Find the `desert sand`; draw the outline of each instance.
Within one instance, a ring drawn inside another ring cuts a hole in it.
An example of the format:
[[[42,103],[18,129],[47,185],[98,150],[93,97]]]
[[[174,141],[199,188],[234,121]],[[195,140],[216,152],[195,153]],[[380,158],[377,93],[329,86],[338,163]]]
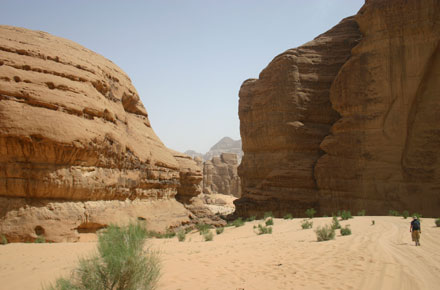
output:
[[[162,275],[158,286],[158,290],[173,289],[265,289],[438,289],[440,282],[440,229],[435,227],[434,220],[426,218],[422,220],[421,247],[415,247],[411,240],[409,229],[410,220],[399,217],[356,217],[347,221],[341,221],[342,226],[349,224],[353,233],[349,236],[341,236],[338,229],[335,240],[324,242],[317,242],[314,230],[317,226],[330,223],[332,218],[313,218],[313,229],[301,230],[301,219],[285,220],[275,218],[272,235],[255,235],[253,227],[262,221],[247,222],[242,228],[229,227],[220,235],[215,235],[213,241],[205,242],[198,232],[188,233],[185,242],[178,242],[177,238],[169,239],[151,239],[148,243],[149,248],[159,252],[162,263]],[[80,242],[78,243],[36,244],[17,243],[0,246],[0,288],[5,290],[34,289],[41,289],[41,285],[51,282],[56,278],[69,273],[77,263],[78,257],[90,255],[96,248],[96,242]],[[82,240],[94,239],[89,236]],[[375,225],[370,224],[375,220]]]

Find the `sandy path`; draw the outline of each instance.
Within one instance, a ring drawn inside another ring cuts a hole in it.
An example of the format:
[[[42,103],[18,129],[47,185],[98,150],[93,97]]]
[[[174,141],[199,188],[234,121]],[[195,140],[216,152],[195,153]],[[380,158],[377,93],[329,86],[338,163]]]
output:
[[[204,242],[198,233],[189,234],[185,242],[179,243],[176,238],[169,240],[151,240],[150,245],[161,253],[162,265],[162,275],[159,285],[159,290],[176,289],[247,289],[424,289],[437,289],[440,284],[440,241],[440,228],[434,227],[433,219],[423,219],[422,230],[421,247],[415,247],[411,241],[409,230],[409,221],[398,217],[357,217],[352,220],[341,222],[342,225],[350,224],[353,232],[351,236],[340,237],[338,230],[335,241],[317,243],[314,230],[301,230],[299,219],[289,220],[276,219],[273,234],[258,236],[253,233],[253,226],[262,221],[251,222],[240,228],[226,228],[224,233],[215,237],[213,242]],[[67,244],[11,244],[0,247],[0,289],[39,289],[42,281],[48,282],[61,275],[69,272],[75,264],[79,255],[85,255],[94,249],[95,243],[83,243]],[[330,223],[330,218],[313,219],[315,228],[319,225]],[[370,226],[373,219],[377,222],[375,226]]]

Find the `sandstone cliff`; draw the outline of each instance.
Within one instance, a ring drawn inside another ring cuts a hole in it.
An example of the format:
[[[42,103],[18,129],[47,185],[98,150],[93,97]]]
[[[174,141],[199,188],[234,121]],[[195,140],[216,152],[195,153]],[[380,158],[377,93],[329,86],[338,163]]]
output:
[[[151,128],[147,113],[127,75],[109,60],[71,41],[42,32],[7,26],[0,26],[0,230],[10,240],[32,240],[39,234],[43,233],[49,241],[78,240],[78,231],[88,228],[97,229],[111,222],[122,222],[130,218],[146,220],[150,227],[177,226],[180,222],[189,222],[189,212],[173,198],[179,192],[190,195],[191,182],[200,183],[201,178],[193,177],[174,155],[162,143]]]
[[[314,165],[322,153],[319,146],[323,138],[329,134],[331,125],[338,119],[338,114],[332,108],[329,98],[329,89],[340,68],[349,58],[351,49],[361,37],[356,23],[353,18],[347,18],[327,32],[298,48],[289,50],[276,57],[261,73],[259,78],[245,81],[240,90],[239,113],[244,155],[239,169],[242,185],[242,198],[236,201],[237,214],[242,215],[260,214],[265,211],[303,213],[306,208],[317,207],[317,190],[313,172]]]
[[[205,161],[203,169],[203,190],[204,194],[216,194],[216,193],[235,196],[236,197],[240,197],[241,191],[240,179],[237,173],[238,159],[236,154],[228,153],[223,153],[218,157],[213,157],[211,161]]]
[[[439,94],[440,42],[440,2],[433,0],[369,0],[354,18],[344,19],[341,23],[312,41],[296,49],[289,50],[274,59],[260,75],[259,79],[245,81],[240,91],[240,105],[239,110],[244,156],[239,172],[242,181],[243,197],[236,202],[238,215],[249,215],[271,210],[280,215],[289,212],[303,216],[305,208],[314,207],[321,214],[330,214],[344,208],[354,211],[366,209],[368,214],[385,214],[389,209],[417,211],[429,216],[437,214],[440,207],[439,181],[440,173],[440,98]]]
[[[330,93],[330,101],[341,116],[331,129],[331,134],[322,141],[321,148],[327,153],[319,159],[315,169],[316,182],[322,193],[322,210],[329,212],[326,205],[358,209],[366,208],[370,214],[383,214],[391,209],[422,212],[426,216],[437,216],[440,208],[440,2],[431,0],[393,0],[389,1],[369,0],[355,17],[363,36],[362,41],[353,49],[351,58],[343,67],[333,84]]]

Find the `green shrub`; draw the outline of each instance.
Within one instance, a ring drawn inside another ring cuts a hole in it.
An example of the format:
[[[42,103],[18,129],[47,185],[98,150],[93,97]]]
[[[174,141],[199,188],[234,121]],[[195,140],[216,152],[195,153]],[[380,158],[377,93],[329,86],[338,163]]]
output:
[[[258,235],[267,234],[272,234],[272,227],[263,226],[260,224],[259,224],[257,229],[257,233]]]
[[[342,228],[341,227],[337,217],[335,216],[333,216],[332,221],[332,225],[331,225],[334,230]]]
[[[437,227],[440,227],[440,218],[439,218],[435,220],[435,223]]]
[[[224,227],[220,227],[216,228],[216,234],[219,235],[222,233],[223,233],[224,229]]]
[[[338,210],[337,215],[339,218],[341,215],[341,210]]]
[[[409,212],[405,210],[405,211],[402,212],[402,216],[405,220],[406,219],[409,217]]]
[[[243,226],[245,223],[245,222],[242,218],[238,218],[231,223],[233,225],[231,226],[239,227]]]
[[[366,212],[365,209],[362,210],[357,213],[358,216],[365,216]]]
[[[289,213],[285,215],[284,218],[285,219],[293,219],[293,215],[290,213]]]
[[[264,219],[271,217],[273,217],[273,214],[270,210],[269,212],[265,212],[263,218]]]
[[[177,233],[177,237],[179,242],[181,242],[185,241],[186,237],[186,232],[183,230],[179,230]]]
[[[0,244],[4,245],[8,244],[8,240],[7,239],[4,235],[0,235]]]
[[[399,212],[395,210],[389,210],[389,216],[400,216]]]
[[[270,226],[274,225],[274,223],[273,218],[270,218],[265,221],[266,226]]]
[[[197,224],[196,227],[199,232],[200,235],[203,235],[207,233],[212,227],[212,226],[207,224],[201,223],[199,224]]]
[[[210,231],[206,232],[203,236],[204,236],[204,240],[207,241],[212,241],[214,236],[212,232]]]
[[[375,225],[375,220],[372,220],[372,225]]]
[[[350,227],[349,229],[349,225],[344,226],[346,227],[340,229],[340,232],[342,236],[351,235],[351,232],[352,234]]]
[[[347,211],[343,210],[341,214],[341,218],[344,220],[347,220],[352,218],[351,212],[349,211]]]
[[[313,222],[307,220],[303,220],[301,225],[302,229],[309,229],[313,227]]]
[[[44,236],[38,235],[34,242],[35,243],[45,243],[46,241]]]
[[[254,216],[251,216],[246,219],[247,222],[250,222],[255,220],[256,218],[255,214]]]
[[[159,277],[160,270],[159,261],[156,254],[150,251],[146,253],[143,249],[148,233],[140,224],[132,224],[126,227],[120,227],[112,225],[99,234],[98,245],[98,254],[88,259],[80,259],[79,267],[73,271],[70,279],[57,279],[55,286],[50,286],[50,289],[66,290],[69,289],[94,289],[98,290],[111,289],[154,289]]]
[[[326,225],[322,227],[318,227],[315,231],[317,237],[317,241],[319,242],[322,241],[326,241],[334,239],[335,235],[335,230],[330,225]]]
[[[313,208],[309,208],[311,209],[307,209],[305,212],[306,216],[310,218],[311,219],[313,218],[315,213],[316,213],[316,210]]]

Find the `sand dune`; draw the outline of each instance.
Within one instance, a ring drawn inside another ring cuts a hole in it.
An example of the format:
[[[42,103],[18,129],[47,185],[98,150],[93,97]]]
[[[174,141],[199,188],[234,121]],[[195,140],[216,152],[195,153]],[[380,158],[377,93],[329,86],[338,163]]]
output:
[[[302,230],[300,226],[301,219],[288,220],[276,219],[272,235],[255,235],[252,227],[262,221],[250,222],[239,228],[226,228],[223,234],[214,237],[214,241],[204,242],[199,233],[188,234],[185,242],[178,242],[176,238],[168,240],[150,240],[149,245],[160,253],[162,261],[162,275],[158,289],[192,289],[342,289],[438,289],[440,280],[440,228],[436,228],[433,219],[423,219],[422,228],[421,247],[415,247],[411,241],[409,230],[409,220],[398,217],[356,217],[348,221],[341,221],[341,225],[350,224],[353,235],[341,237],[338,230],[335,240],[327,242],[317,242],[314,230]],[[0,247],[0,289],[41,289],[42,283],[47,283],[62,275],[66,275],[76,264],[78,257],[88,255],[94,251],[96,242],[45,244],[10,244]],[[314,218],[314,227],[331,222],[331,218]],[[371,220],[375,220],[376,225],[371,225]]]

